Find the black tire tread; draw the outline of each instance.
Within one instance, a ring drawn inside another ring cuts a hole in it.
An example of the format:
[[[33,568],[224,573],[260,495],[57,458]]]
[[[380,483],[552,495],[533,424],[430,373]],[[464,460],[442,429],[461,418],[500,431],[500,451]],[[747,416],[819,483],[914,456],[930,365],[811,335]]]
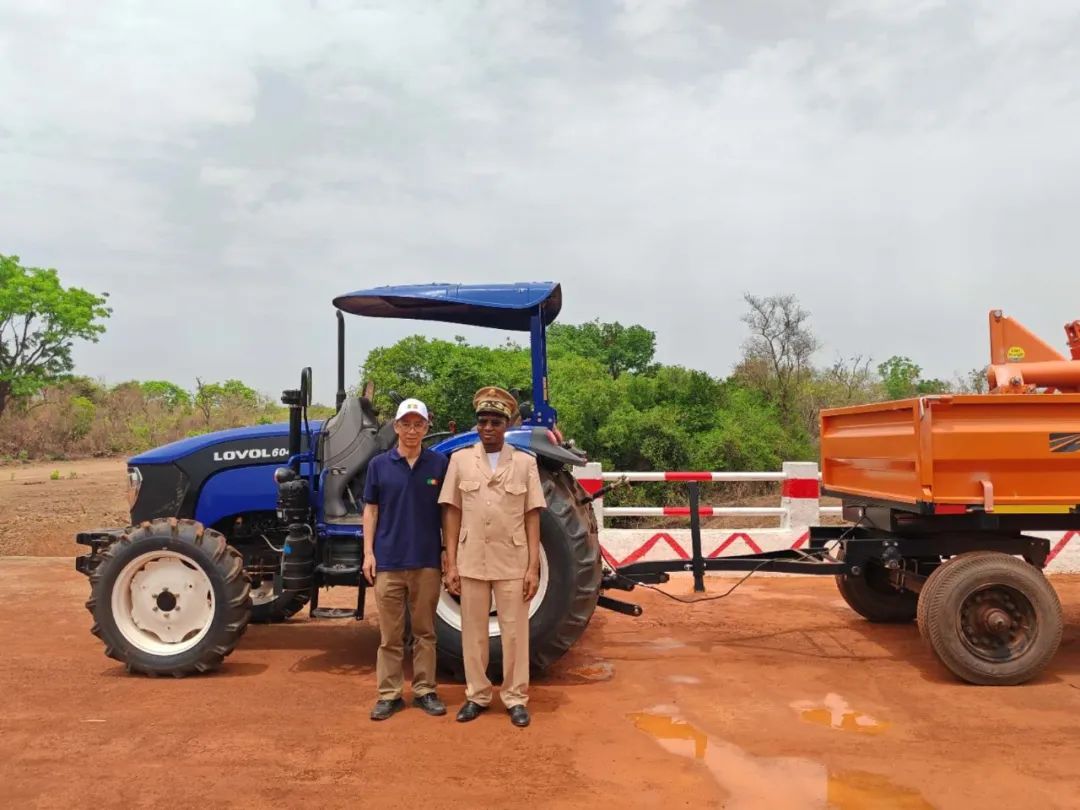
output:
[[[105,643],[105,655],[126,665],[128,672],[150,676],[167,675],[178,677],[216,670],[233,650],[246,630],[250,615],[250,586],[244,573],[242,555],[229,545],[220,533],[206,528],[197,521],[172,517],[143,522],[138,527],[130,528],[101,551],[101,561],[90,574],[91,596],[85,605],[95,620],[91,632]],[[198,659],[188,665],[163,668],[128,658],[124,648],[102,628],[103,611],[110,609],[110,600],[99,597],[99,590],[109,574],[119,552],[133,544],[154,542],[163,536],[201,548],[211,559],[224,580],[228,615],[216,632],[214,643],[204,646]]]
[[[584,632],[597,606],[602,576],[599,542],[593,540],[598,532],[592,504],[578,504],[578,498],[587,493],[565,467],[549,476],[541,474],[549,512],[565,526],[575,570],[570,607],[563,622],[546,643],[530,650],[531,664],[540,670],[544,670],[565,654]]]
[[[869,582],[866,571],[859,576],[840,574],[835,577],[838,589],[845,602],[857,613],[872,623],[907,623],[916,618],[918,595],[909,591],[883,591]]]
[[[1057,651],[1063,632],[1063,618],[1060,600],[1040,569],[1018,558],[1000,552],[976,551],[958,555],[934,571],[927,580],[920,595],[918,613],[920,634],[942,664],[959,678],[977,685],[1017,685],[1032,679],[1044,669]],[[1003,667],[975,658],[963,648],[952,622],[950,599],[989,574],[1003,580],[1004,584],[1022,589],[1035,608],[1040,628],[1032,653],[1022,667]]]

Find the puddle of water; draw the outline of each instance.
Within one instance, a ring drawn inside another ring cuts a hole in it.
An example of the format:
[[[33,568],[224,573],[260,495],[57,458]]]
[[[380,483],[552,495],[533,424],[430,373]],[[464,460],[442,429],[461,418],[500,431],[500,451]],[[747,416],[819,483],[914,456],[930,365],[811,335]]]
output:
[[[801,719],[806,722],[848,732],[873,735],[881,734],[888,729],[890,724],[853,710],[842,697],[834,693],[829,693],[821,703],[802,701],[791,704],[792,708],[799,712]]]
[[[609,661],[599,661],[593,663],[572,668],[567,671],[571,675],[592,681],[602,681],[611,680],[614,675],[614,667]]]
[[[674,706],[659,706],[628,716],[636,728],[652,737],[667,752],[702,763],[729,797],[724,806],[733,810],[767,807],[773,810],[834,807],[843,810],[879,807],[897,807],[903,810],[922,810],[931,806],[915,791],[895,785],[885,778],[871,773],[849,772],[830,774],[822,763],[795,757],[757,757],[728,741],[712,736],[680,715]]]
[[[692,748],[692,754],[687,754],[696,759],[703,759],[708,746],[708,736],[695,726],[687,722],[664,714],[644,712],[629,715],[638,729],[661,741],[690,741]]]
[[[862,772],[845,772],[829,775],[827,794],[828,807],[838,810],[866,810],[870,808],[890,808],[890,810],[933,810],[933,806],[928,802],[915,790],[893,784],[884,777],[877,774]]]
[[[677,684],[694,685],[702,683],[701,679],[695,676],[681,675],[672,675],[667,678],[672,683]]]

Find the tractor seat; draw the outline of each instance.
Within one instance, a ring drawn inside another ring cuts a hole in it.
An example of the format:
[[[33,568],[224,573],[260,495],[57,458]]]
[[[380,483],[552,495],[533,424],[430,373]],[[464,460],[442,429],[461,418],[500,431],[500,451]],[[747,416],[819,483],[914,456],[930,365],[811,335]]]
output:
[[[323,466],[328,472],[324,480],[324,512],[328,522],[338,522],[350,513],[345,498],[348,486],[362,474],[371,458],[388,448],[382,446],[377,415],[368,399],[363,397],[348,397],[342,404],[341,409],[327,421],[321,440],[321,460]]]

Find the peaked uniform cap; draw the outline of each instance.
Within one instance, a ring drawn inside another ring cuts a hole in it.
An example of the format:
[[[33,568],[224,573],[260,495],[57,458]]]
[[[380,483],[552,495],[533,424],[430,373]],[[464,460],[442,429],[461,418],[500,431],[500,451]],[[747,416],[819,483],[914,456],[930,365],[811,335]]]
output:
[[[474,396],[473,405],[476,413],[488,412],[500,414],[511,420],[518,409],[516,400],[507,390],[494,386],[485,386],[478,390]]]

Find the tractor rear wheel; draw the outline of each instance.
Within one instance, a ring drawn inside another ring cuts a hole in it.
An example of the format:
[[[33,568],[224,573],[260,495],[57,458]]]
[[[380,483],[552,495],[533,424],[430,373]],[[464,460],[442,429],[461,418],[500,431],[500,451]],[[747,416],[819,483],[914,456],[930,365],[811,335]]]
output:
[[[94,618],[92,632],[104,642],[106,655],[125,664],[130,673],[180,676],[217,669],[234,648],[248,625],[251,603],[241,555],[227,544],[223,535],[194,521],[171,518],[147,522],[123,534],[101,552],[101,561],[90,575],[91,597],[86,605]]]
[[[597,605],[602,571],[596,519],[591,505],[578,503],[578,498],[586,494],[566,468],[553,471],[540,465],[540,475],[548,507],[541,512],[540,586],[529,607],[530,661],[533,668],[541,672],[561,657],[582,635]],[[461,635],[461,614],[459,601],[443,588],[437,608],[436,631],[440,667],[459,678],[463,676],[464,670]],[[489,617],[489,675],[494,681],[502,677],[501,636],[494,606]]]
[[[979,551],[961,554],[939,567],[928,578],[919,596],[918,619],[921,635],[939,659],[953,674],[970,683],[982,685],[1013,685],[1023,683],[1037,676],[1051,660],[1060,643],[1063,630],[1062,608],[1056,593],[1040,569],[1020,559],[1000,552]]]

